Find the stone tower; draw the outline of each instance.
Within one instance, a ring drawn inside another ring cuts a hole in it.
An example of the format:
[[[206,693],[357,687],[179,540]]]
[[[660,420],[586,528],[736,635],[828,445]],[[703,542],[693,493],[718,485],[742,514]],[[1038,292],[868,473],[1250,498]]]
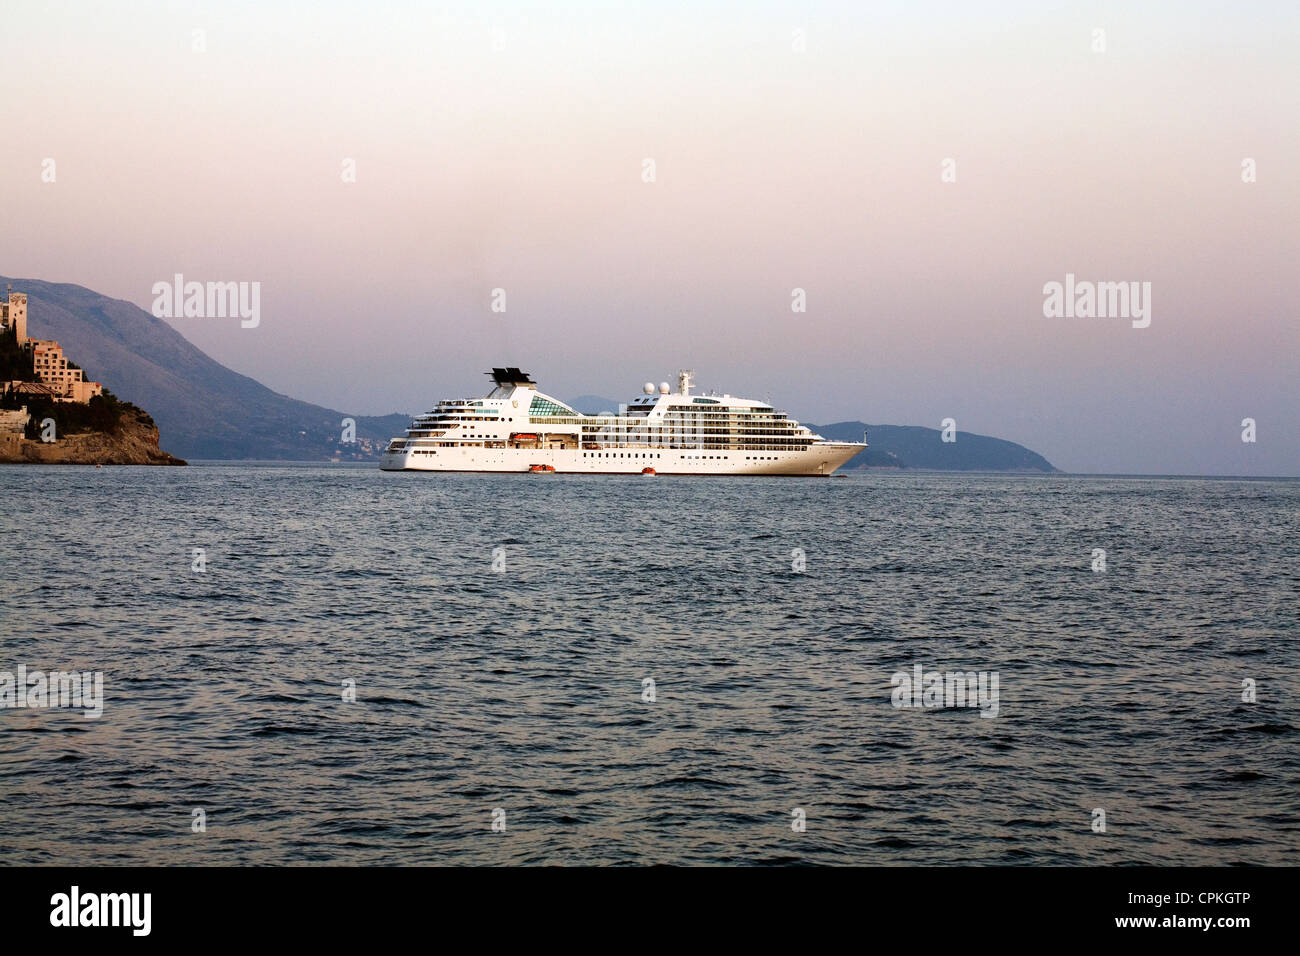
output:
[[[20,347],[26,342],[27,314],[27,295],[23,293],[13,293],[10,285],[8,292],[8,302],[0,305],[0,318],[5,326],[14,328],[17,342]]]

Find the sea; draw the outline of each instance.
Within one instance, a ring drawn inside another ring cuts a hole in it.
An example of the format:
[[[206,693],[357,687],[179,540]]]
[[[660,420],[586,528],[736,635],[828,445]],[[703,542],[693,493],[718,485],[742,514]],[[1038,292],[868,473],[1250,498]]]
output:
[[[98,865],[545,864],[1118,865],[1300,864],[1300,481],[871,472],[826,479],[388,473],[354,464],[197,463],[185,468],[0,467],[0,858],[12,863]],[[100,714],[31,682],[53,671],[101,677]]]

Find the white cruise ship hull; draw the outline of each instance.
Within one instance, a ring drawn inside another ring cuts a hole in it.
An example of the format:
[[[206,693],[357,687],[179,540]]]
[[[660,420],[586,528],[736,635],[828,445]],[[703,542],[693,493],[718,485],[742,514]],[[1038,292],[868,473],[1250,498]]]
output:
[[[864,443],[829,441],[765,402],[723,394],[694,395],[691,391],[691,371],[678,372],[678,388],[646,382],[643,396],[620,406],[619,414],[584,415],[571,406],[540,391],[530,376],[516,367],[496,367],[488,373],[495,386],[482,398],[441,399],[429,413],[414,418],[404,435],[391,439],[379,466],[389,471],[597,474],[828,476],[865,447]]]
[[[384,453],[380,465],[381,469],[391,471],[527,473],[536,465],[550,466],[556,473],[640,475],[647,468],[653,468],[657,475],[735,475],[827,477],[861,450],[863,445],[855,443],[822,442],[799,451],[779,452],[701,452],[660,448],[627,448],[605,451],[582,451],[574,449],[537,449],[466,447],[443,447]]]

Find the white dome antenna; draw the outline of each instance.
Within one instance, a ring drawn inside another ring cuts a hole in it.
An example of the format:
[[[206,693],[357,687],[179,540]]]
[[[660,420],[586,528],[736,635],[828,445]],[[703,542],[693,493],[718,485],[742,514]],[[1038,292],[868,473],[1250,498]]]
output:
[[[643,386],[643,392],[647,395],[652,395],[655,391],[655,385],[651,382],[646,382]]]
[[[671,391],[671,387],[668,382],[661,382],[659,385],[659,390],[660,394],[664,395],[668,395]]]

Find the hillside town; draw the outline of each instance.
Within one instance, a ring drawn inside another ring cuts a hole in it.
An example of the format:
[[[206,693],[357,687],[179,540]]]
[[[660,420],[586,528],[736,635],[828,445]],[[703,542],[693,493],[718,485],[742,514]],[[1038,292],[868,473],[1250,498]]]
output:
[[[30,359],[35,381],[12,380],[0,383],[0,392],[11,392],[24,396],[39,397],[58,402],[88,403],[91,398],[102,394],[103,388],[99,382],[86,381],[84,371],[66,358],[59,343],[53,340],[32,339],[27,336],[27,296],[23,293],[14,293],[10,285],[7,290],[7,301],[0,303],[0,333],[13,335],[15,343]]]
[[[29,338],[27,334],[27,297],[25,293],[14,293],[10,285],[6,291],[6,301],[0,302],[0,333],[7,356],[4,375],[0,375],[0,392],[7,407],[0,411],[0,442],[10,453],[19,448],[30,419],[27,402],[88,404],[92,398],[104,394],[101,383],[88,381],[83,370],[67,359],[58,341]]]
[[[186,462],[159,449],[157,425],[146,411],[113,395],[98,382],[89,381],[81,368],[65,356],[58,341],[30,338],[27,334],[27,294],[13,292],[11,285],[0,307],[0,464],[145,465],[182,465]]]

